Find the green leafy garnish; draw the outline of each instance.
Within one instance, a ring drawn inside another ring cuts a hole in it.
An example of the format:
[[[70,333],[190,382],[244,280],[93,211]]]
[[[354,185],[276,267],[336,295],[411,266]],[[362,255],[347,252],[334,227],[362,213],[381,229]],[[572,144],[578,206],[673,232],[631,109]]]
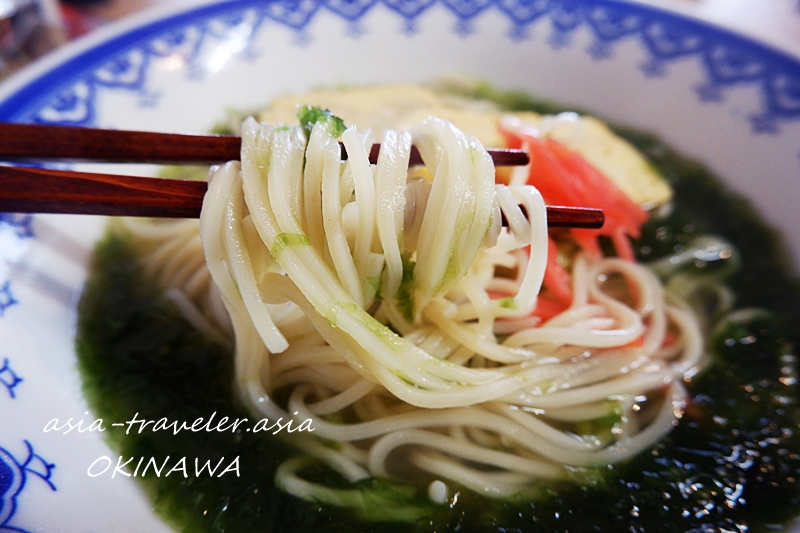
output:
[[[499,305],[501,308],[508,309],[517,309],[516,303],[514,298],[512,297],[508,297],[504,298],[499,299]]]
[[[403,315],[407,320],[412,321],[414,313],[414,268],[416,263],[411,260],[410,255],[406,252],[401,255],[403,269],[401,282],[396,294],[397,306]]]
[[[305,234],[282,233],[278,235],[277,234],[270,252],[273,258],[278,261],[284,249],[289,246],[311,246],[311,241]]]
[[[297,115],[299,121],[305,133],[307,141],[309,139],[314,125],[319,122],[326,123],[332,136],[338,137],[345,131],[346,126],[343,120],[335,115],[329,110],[314,106],[305,105],[299,107]]]

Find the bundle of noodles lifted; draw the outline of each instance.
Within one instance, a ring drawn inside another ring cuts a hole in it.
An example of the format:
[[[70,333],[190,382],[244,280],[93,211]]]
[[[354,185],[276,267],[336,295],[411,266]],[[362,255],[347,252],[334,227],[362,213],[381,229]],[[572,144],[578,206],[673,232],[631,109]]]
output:
[[[383,133],[377,165],[367,159],[374,137],[316,109],[306,109],[301,115],[304,126],[271,126],[249,119],[242,125],[242,159],[213,170],[199,226],[208,269],[215,283],[200,311],[186,307],[213,337],[235,341],[236,376],[241,397],[262,418],[313,422],[314,432],[293,433],[291,440],[307,455],[324,462],[351,482],[373,477],[395,478],[427,486],[432,500],[443,502],[464,487],[496,499],[524,494],[550,480],[580,476],[581,467],[616,463],[645,450],[673,427],[685,404],[684,377],[695,371],[704,349],[700,328],[687,306],[667,297],[659,279],[647,268],[623,257],[627,236],[615,233],[602,249],[615,251],[606,256],[581,233],[548,232],[543,195],[526,181],[528,173],[547,165],[589,164],[562,145],[531,147],[522,130],[505,129],[532,150],[532,167],[516,174],[509,185],[496,184],[493,162],[480,142],[444,120],[429,117],[406,130]],[[300,498],[348,506],[347,492],[302,477],[304,459],[290,459],[278,469],[276,483]],[[630,224],[614,223],[615,207],[602,204],[611,223],[632,234],[647,216],[635,203]],[[175,251],[192,247],[178,238],[167,254],[186,272],[194,268]],[[189,298],[205,283],[199,274],[180,285]],[[412,144],[419,149],[425,167],[408,167]],[[349,157],[341,161],[340,138]],[[501,211],[509,226],[501,228]]]

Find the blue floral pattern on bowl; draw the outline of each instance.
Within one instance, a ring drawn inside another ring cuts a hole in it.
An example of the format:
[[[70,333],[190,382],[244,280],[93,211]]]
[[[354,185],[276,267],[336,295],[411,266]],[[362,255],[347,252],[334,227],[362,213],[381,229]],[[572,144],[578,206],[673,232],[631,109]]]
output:
[[[28,533],[23,529],[14,526],[12,521],[18,505],[17,499],[26,487],[26,483],[32,475],[45,483],[54,491],[58,490],[51,480],[53,470],[56,465],[48,462],[34,451],[33,447],[26,439],[27,456],[23,461],[19,461],[5,449],[0,446],[0,531]]]
[[[0,383],[8,392],[12,399],[16,398],[15,388],[24,380],[12,369],[8,358],[4,358],[2,367],[0,365]]]

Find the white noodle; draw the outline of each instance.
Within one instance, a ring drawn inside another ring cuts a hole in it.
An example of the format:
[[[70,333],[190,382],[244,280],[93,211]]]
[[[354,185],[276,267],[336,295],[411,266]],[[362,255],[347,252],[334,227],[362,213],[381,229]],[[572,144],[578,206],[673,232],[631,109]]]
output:
[[[431,480],[450,480],[495,498],[508,496],[544,480],[565,476],[568,468],[604,464],[625,459],[647,448],[671,428],[686,398],[681,379],[703,356],[702,332],[690,310],[667,300],[661,282],[644,266],[612,258],[589,262],[579,254],[572,265],[574,300],[568,309],[544,323],[532,315],[542,286],[548,249],[545,207],[540,194],[529,185],[495,186],[492,162],[483,146],[445,121],[430,118],[404,132],[386,132],[377,166],[366,160],[372,136],[351,127],[342,137],[350,159],[341,164],[339,145],[324,121],[314,126],[307,144],[301,128],[260,125],[251,119],[243,124],[242,160],[214,170],[199,225],[205,264],[200,259],[196,225],[189,223],[128,223],[142,244],[148,271],[170,289],[185,289],[176,299],[210,337],[235,338],[236,378],[241,396],[254,410],[272,418],[314,419],[314,435],[296,438],[299,447],[352,481],[371,476],[403,476],[389,467],[391,456],[405,457]],[[302,463],[292,459],[279,469],[276,482],[291,494],[342,505],[348,494],[311,483],[296,475]],[[411,143],[418,148],[434,180],[407,182]],[[618,422],[607,436],[578,436],[569,429],[581,422],[603,421],[610,417]],[[656,406],[645,419],[634,398],[645,398]],[[275,404],[274,392],[289,388],[286,405]],[[501,209],[510,227],[496,234]],[[600,281],[612,278],[622,287],[608,288]],[[510,295],[501,301],[491,296],[491,290]],[[667,330],[674,332],[675,343],[666,346]],[[321,445],[323,441],[340,442],[339,448]]]

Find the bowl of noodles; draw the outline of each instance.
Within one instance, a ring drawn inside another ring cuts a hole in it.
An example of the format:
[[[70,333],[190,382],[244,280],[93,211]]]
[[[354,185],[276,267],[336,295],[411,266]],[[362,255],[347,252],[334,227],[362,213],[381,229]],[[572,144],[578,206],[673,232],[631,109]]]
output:
[[[531,2],[311,2],[210,2],[146,14],[65,49],[0,86],[0,117],[5,121],[159,131],[211,131],[242,136],[242,158],[212,167],[73,166],[85,170],[209,180],[200,220],[134,219],[1,213],[0,217],[0,529],[35,531],[701,531],[792,530],[800,498],[800,422],[795,355],[800,307],[794,264],[800,250],[796,198],[799,61],[790,55],[687,17],[637,4],[602,0]],[[596,207],[606,214],[602,230],[547,227],[549,205]],[[495,166],[488,148],[521,148],[531,156],[527,167]]]

